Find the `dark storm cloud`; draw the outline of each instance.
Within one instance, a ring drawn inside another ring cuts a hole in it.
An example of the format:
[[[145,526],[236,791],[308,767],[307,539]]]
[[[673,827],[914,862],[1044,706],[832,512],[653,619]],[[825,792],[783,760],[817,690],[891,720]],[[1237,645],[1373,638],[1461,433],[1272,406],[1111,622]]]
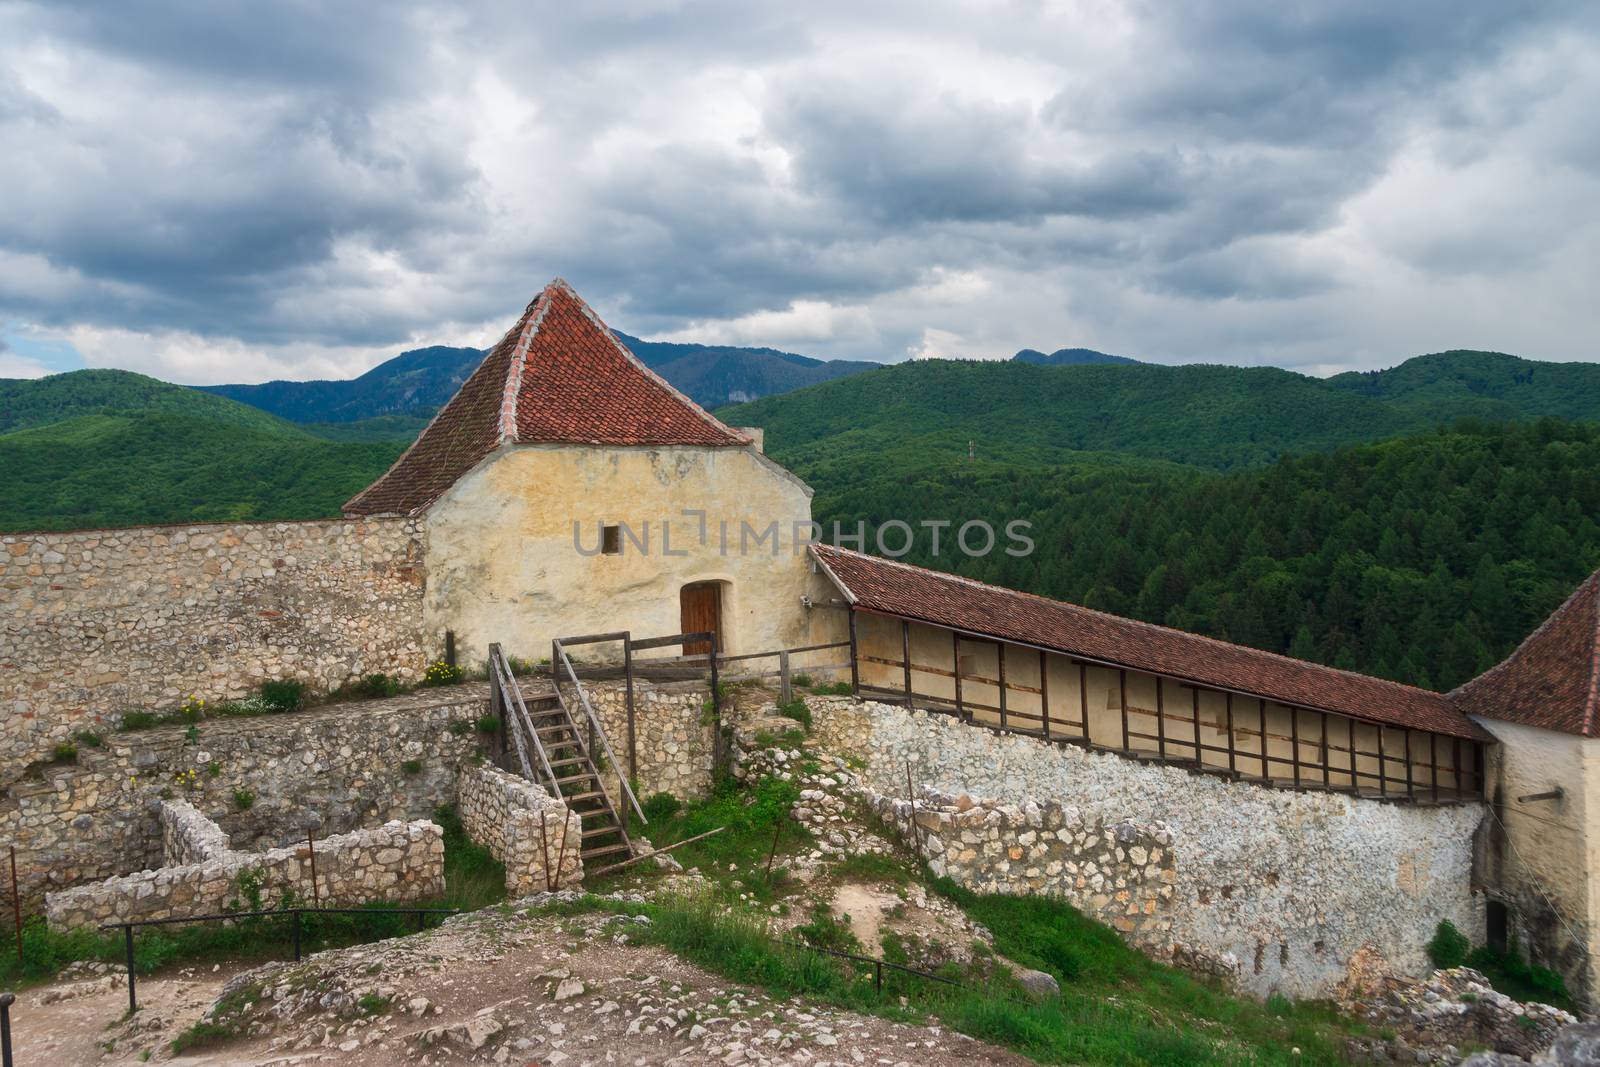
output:
[[[463,341],[464,328],[493,329],[552,274],[564,274],[633,332],[706,328],[809,302],[868,310],[872,330],[817,340],[822,354],[894,357],[917,345],[925,327],[958,334],[983,353],[1092,341],[1116,351],[1214,349],[1244,336],[1329,336],[1390,297],[1362,286],[1448,284],[1493,263],[1504,286],[1549,295],[1547,269],[1570,275],[1594,264],[1593,232],[1564,222],[1594,194],[1600,142],[1581,80],[1596,56],[1597,7],[1578,3],[1254,3],[1220,0],[1178,5],[1016,5],[1003,10],[821,3],[804,11],[739,3],[556,6],[504,4],[223,4],[137,1],[0,6],[0,318],[45,331],[118,330],[155,339],[175,332],[250,350],[370,350],[414,340]],[[1236,299],[1275,310],[1249,329],[1227,316]],[[1040,337],[1033,331],[1115,329],[1116,336]],[[1155,319],[1194,315],[1181,329]]]

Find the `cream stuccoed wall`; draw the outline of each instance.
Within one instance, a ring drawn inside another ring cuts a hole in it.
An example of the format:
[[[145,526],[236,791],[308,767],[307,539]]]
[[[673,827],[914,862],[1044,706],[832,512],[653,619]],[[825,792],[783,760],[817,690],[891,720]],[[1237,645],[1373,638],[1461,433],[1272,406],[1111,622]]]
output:
[[[810,522],[810,489],[754,448],[634,447],[553,445],[503,447],[458,481],[428,512],[426,623],[435,631],[454,630],[464,662],[483,660],[490,642],[500,642],[510,654],[536,659],[546,656],[555,637],[626,630],[641,638],[681,632],[679,590],[689,582],[716,581],[722,584],[723,650],[734,654],[810,644],[838,628],[829,611],[805,609],[800,598],[835,596],[795,545],[795,523]],[[598,554],[601,524],[626,524],[621,555]],[[578,654],[593,659],[607,654],[600,645]],[[776,523],[776,542],[763,536]]]
[[[1600,986],[1595,961],[1600,958],[1600,939],[1595,918],[1600,915],[1600,826],[1596,826],[1596,798],[1600,798],[1600,741],[1515,723],[1477,719],[1500,740],[1490,767],[1489,793],[1499,818],[1484,844],[1483,876],[1489,888],[1506,901],[1511,911],[1510,928],[1533,962],[1560,971],[1573,992],[1593,1005],[1600,1002]],[[1519,797],[1549,792],[1559,787],[1565,794],[1558,800],[1518,801]]]

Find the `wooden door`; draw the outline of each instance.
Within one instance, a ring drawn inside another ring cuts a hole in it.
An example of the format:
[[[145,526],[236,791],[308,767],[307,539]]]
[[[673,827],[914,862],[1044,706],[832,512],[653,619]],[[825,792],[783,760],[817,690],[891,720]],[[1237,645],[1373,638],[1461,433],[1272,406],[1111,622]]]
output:
[[[686,585],[680,591],[680,633],[712,632],[718,634],[718,644],[720,649],[721,582],[699,582]],[[683,654],[688,655],[708,654],[712,649],[706,641],[686,643],[683,647]]]

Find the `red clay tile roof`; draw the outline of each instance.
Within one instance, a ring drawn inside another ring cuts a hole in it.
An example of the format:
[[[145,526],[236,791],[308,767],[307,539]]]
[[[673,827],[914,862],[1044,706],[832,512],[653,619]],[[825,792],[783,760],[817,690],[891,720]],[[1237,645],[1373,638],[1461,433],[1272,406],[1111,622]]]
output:
[[[1481,741],[1494,738],[1456,709],[1443,694],[1332,668],[897,562],[825,545],[813,545],[809,549],[857,609],[946,627],[1299,706]]]
[[[1597,707],[1600,703],[1600,571],[1590,576],[1565,602],[1506,659],[1483,674],[1452,691],[1450,698],[1466,713],[1492,719],[1514,722],[1584,736],[1596,736]]]
[[[565,281],[556,279],[537,295],[511,329],[389,471],[343,506],[347,514],[416,514],[431,504],[463,475],[503,443],[571,443],[607,445],[728,447],[749,445],[750,438],[722,424],[647,368],[625,347]]]

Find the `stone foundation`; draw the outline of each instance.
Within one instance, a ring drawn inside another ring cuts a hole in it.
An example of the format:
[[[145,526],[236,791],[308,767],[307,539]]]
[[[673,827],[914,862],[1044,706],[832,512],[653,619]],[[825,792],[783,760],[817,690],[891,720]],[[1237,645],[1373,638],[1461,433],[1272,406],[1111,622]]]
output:
[[[159,868],[48,894],[45,909],[50,928],[60,931],[94,927],[106,923],[179,917],[291,905],[356,906],[374,901],[413,902],[440,897],[444,891],[442,831],[436,824],[420,821],[392,822],[375,829],[328,837],[315,842],[315,887],[308,847],[303,845],[257,853],[236,852],[225,847],[193,862]],[[161,802],[161,823],[173,829],[169,839],[177,856],[190,857],[212,850],[223,832],[186,802]]]
[[[513,898],[567,887],[581,882],[584,876],[581,856],[583,823],[579,815],[540,786],[485,764],[468,770],[462,775],[459,798],[459,814],[467,835],[505,865],[507,894]]]
[[[810,698],[816,747],[860,762],[864,785],[878,794],[905,797],[907,764],[916,783],[953,795],[972,794],[1024,812],[1031,801],[1041,812],[1058,803],[1065,826],[1069,808],[1086,829],[1124,824],[1165,831],[1170,841],[1162,862],[1170,864],[1172,895],[1154,913],[1172,918],[1160,956],[1203,963],[1256,995],[1327,996],[1344,980],[1352,960],[1365,948],[1397,974],[1422,974],[1431,968],[1424,948],[1439,920],[1449,919],[1475,942],[1483,942],[1483,901],[1471,887],[1473,835],[1485,812],[1481,804],[1426,807],[1359,799],[1341,794],[1265,789],[1211,775],[980,729],[943,716],[843,698]],[[1006,847],[1002,885],[1017,878],[1010,848],[1020,845],[1020,833]],[[1001,836],[983,845],[988,851],[1008,839],[1016,821],[996,815]],[[1055,884],[1041,888],[1074,899],[1057,876]],[[1021,882],[1037,866],[1025,850]],[[968,877],[982,879],[976,854]]]

